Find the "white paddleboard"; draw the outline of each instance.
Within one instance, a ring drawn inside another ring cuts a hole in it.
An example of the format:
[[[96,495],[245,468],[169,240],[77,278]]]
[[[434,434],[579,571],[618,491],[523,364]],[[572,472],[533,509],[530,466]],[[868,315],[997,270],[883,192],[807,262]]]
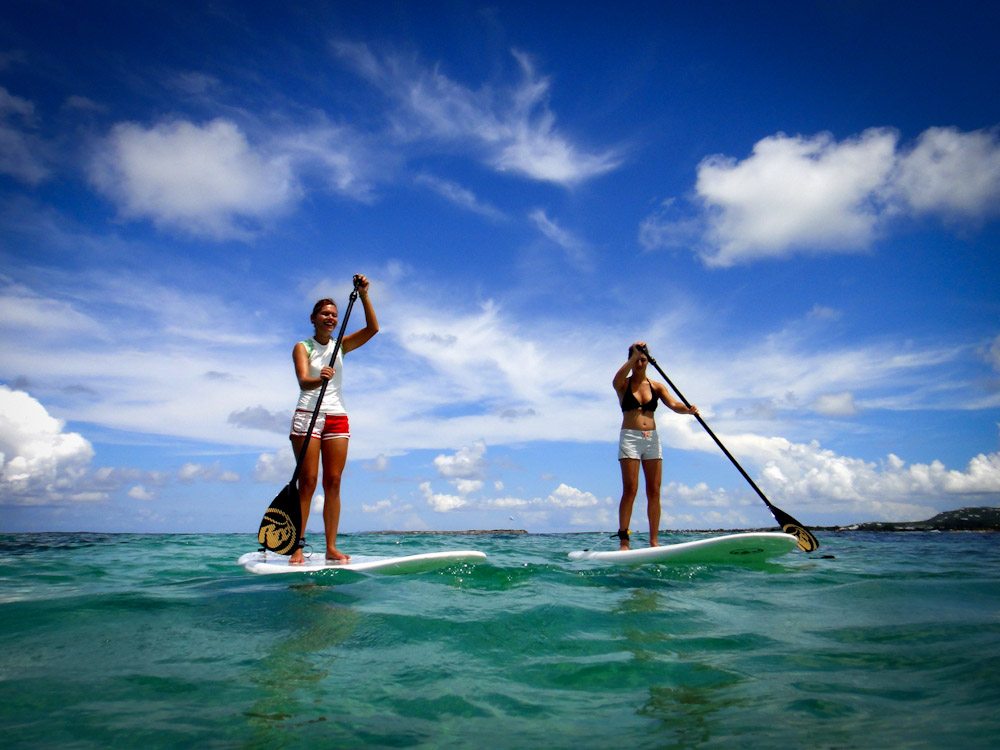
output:
[[[695,563],[711,563],[744,564],[764,561],[791,552],[798,543],[794,536],[781,532],[746,532],[654,547],[640,547],[625,551],[614,550],[598,551],[583,550],[568,553],[569,559],[579,561],[595,561],[623,565],[637,565],[649,563],[680,564]]]
[[[253,552],[242,555],[237,562],[248,571],[257,574],[279,574],[312,573],[325,570],[396,575],[426,572],[458,563],[479,563],[486,559],[486,553],[474,550],[451,550],[445,551],[399,556],[378,556],[352,555],[348,563],[327,562],[322,554],[310,556],[303,564],[289,565],[289,557],[271,553]]]

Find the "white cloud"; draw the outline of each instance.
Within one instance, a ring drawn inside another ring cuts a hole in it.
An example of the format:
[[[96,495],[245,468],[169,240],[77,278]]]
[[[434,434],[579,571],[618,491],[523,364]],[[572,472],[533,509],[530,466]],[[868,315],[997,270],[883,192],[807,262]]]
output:
[[[41,403],[26,393],[0,385],[0,504],[38,504],[78,500],[104,499],[103,493],[82,493],[79,481],[85,476],[94,453],[90,443],[78,433],[64,431],[64,422],[52,417]]]
[[[428,188],[450,202],[464,209],[493,220],[501,220],[505,218],[503,212],[488,203],[483,202],[471,191],[455,183],[424,173],[415,178],[416,183]]]
[[[816,304],[810,311],[808,316],[810,319],[824,321],[837,321],[843,316],[841,311],[827,306]]]
[[[79,433],[66,431],[63,421],[51,416],[45,406],[25,392],[0,384],[0,504],[31,505],[102,501],[108,499],[111,493],[131,484],[125,492],[130,498],[147,501],[157,497],[148,484],[162,485],[171,478],[164,473],[109,467],[91,468],[94,452],[90,442]],[[176,472],[176,479],[181,482],[206,481],[233,483],[240,481],[238,474],[217,464],[186,463]]]
[[[823,508],[824,512],[849,509],[853,517],[872,513],[880,520],[919,520],[935,513],[934,506],[945,498],[962,498],[964,502],[975,496],[1000,496],[1000,454],[979,455],[971,460],[964,471],[949,469],[940,461],[910,465],[892,453],[880,463],[839,455],[815,443],[797,444],[778,438],[756,441],[758,460],[764,458],[762,473],[772,501],[792,501],[799,507],[810,505]]]
[[[383,499],[371,504],[366,503],[362,503],[362,511],[365,513],[383,513],[389,511],[392,507],[392,502],[386,499]]]
[[[950,218],[988,218],[1000,214],[1000,144],[997,137],[997,130],[981,130],[963,133],[956,128],[934,127],[922,133],[914,147],[900,157],[894,181],[894,190],[914,212],[937,214]]]
[[[638,238],[640,245],[647,250],[668,249],[673,250],[697,247],[705,230],[705,217],[685,215],[679,202],[674,198],[667,198],[661,202],[660,206],[640,223]]]
[[[127,494],[130,498],[142,501],[149,501],[154,499],[155,495],[144,486],[140,484],[141,485],[135,485],[128,490]]]
[[[262,453],[258,456],[253,473],[254,480],[261,483],[288,482],[295,468],[295,457],[289,449],[271,453]]]
[[[584,267],[588,265],[589,258],[586,243],[560,226],[548,216],[544,210],[537,209],[530,212],[529,217],[536,227],[546,238],[566,251],[567,258],[578,267]]]
[[[484,470],[486,447],[485,442],[479,441],[470,446],[464,446],[451,456],[441,455],[435,457],[434,464],[441,476],[460,479],[473,480],[481,478]]]
[[[822,395],[814,402],[813,407],[817,412],[826,416],[840,417],[843,416],[854,416],[858,411],[853,396],[850,392],[844,392],[835,394],[826,394]]]
[[[85,96],[75,95],[71,95],[63,102],[63,107],[69,110],[73,110],[91,113],[102,112],[106,111],[106,107]]]
[[[727,508],[732,504],[733,500],[726,491],[720,488],[713,489],[703,482],[690,486],[675,482],[670,482],[663,489],[662,495],[665,505],[677,505],[678,501],[685,506],[701,508]]]
[[[257,351],[274,351],[278,346],[261,324],[242,331],[226,331],[218,325],[221,319],[247,318],[248,310],[242,301],[168,288],[146,277],[134,277],[126,273],[103,276],[74,273],[62,292],[58,287],[46,296],[0,277],[0,347],[5,352],[0,365],[0,377],[10,382],[27,377],[34,392],[45,396],[56,395],[68,418],[109,427],[261,447],[283,442],[256,423],[233,424],[230,417],[248,404],[267,404],[260,409],[275,415],[280,407],[287,420],[289,366],[285,347],[254,366],[252,379],[238,368],[228,370],[225,382],[218,379],[217,369],[251,347]],[[39,357],[38,352],[55,346],[59,357]],[[75,333],[67,340],[64,334],[68,328]]]
[[[227,419],[228,423],[241,427],[274,432],[280,434],[288,434],[290,419],[288,414],[281,412],[271,411],[259,406],[247,407],[231,413]],[[227,374],[222,373],[213,375],[205,374],[211,379],[216,379],[222,382],[233,382],[233,378]]]
[[[132,218],[148,218],[158,225],[215,238],[246,237],[252,223],[282,212],[298,193],[287,155],[268,154],[251,147],[242,131],[232,122],[219,118],[202,125],[180,120],[164,122],[148,128],[135,123],[122,123],[114,127],[92,163],[91,178],[96,186],[116,203],[124,216]]]
[[[589,530],[596,529],[611,529],[617,527],[617,513],[603,507],[596,507],[585,510],[575,509],[571,512],[567,521],[572,526]]]
[[[430,482],[422,482],[419,487],[429,505],[435,512],[448,512],[466,506],[467,502],[465,498],[453,495],[433,493]]]
[[[941,461],[910,465],[892,453],[879,463],[838,454],[814,442],[799,444],[781,438],[719,434],[721,438],[773,503],[809,526],[840,522],[846,518],[858,521],[914,521],[927,519],[943,508],[969,504],[995,504],[1000,496],[1000,453],[978,455],[969,462],[964,470],[948,469]],[[673,481],[663,488],[664,512],[670,524],[689,528],[742,527],[757,524],[768,512],[750,488],[712,489],[702,482],[692,487]],[[638,499],[637,512],[641,512],[642,498]]]
[[[742,160],[717,154],[700,163],[694,191],[703,208],[693,216],[680,211],[672,198],[640,223],[639,240],[645,249],[694,247],[707,266],[724,267],[804,253],[855,252],[867,250],[892,217],[934,214],[953,220],[984,220],[1000,214],[1000,146],[995,129],[963,133],[955,128],[926,129],[911,148],[897,148],[898,135],[893,130],[873,128],[839,142],[826,132],[812,136],[773,135],[756,142],[750,156]]]
[[[454,479],[452,482],[460,494],[464,496],[477,492],[484,486],[484,482],[481,480],[459,479]]]
[[[441,451],[443,446],[464,446],[452,452],[432,454],[436,473],[454,484],[449,493],[428,492],[428,503],[439,510],[501,507],[479,497],[491,468],[483,435],[490,435],[491,445],[512,445],[538,441],[612,441],[618,424],[608,382],[607,352],[627,339],[620,331],[552,325],[522,329],[511,313],[491,302],[476,308],[442,305],[408,280],[379,286],[379,314],[385,328],[377,346],[350,360],[348,380],[352,415],[351,459],[365,461],[418,449]],[[805,423],[800,416],[807,405],[846,413],[851,404],[893,409],[961,408],[970,404],[973,384],[949,375],[963,360],[984,353],[971,347],[942,350],[881,341],[854,348],[811,350],[815,327],[803,332],[792,326],[749,344],[712,351],[700,342],[696,355],[670,332],[683,329],[691,340],[703,341],[697,310],[647,321],[650,345],[684,391],[697,404],[733,452],[750,466],[763,466],[788,450],[756,435],[792,432],[813,436],[818,423]],[[62,412],[74,420],[143,433],[153,426],[161,433],[226,444],[279,447],[261,454],[253,477],[277,488],[290,478],[295,459],[284,438],[229,425],[229,416],[247,403],[263,403],[272,415],[288,404],[290,372],[285,345],[211,339],[201,321],[203,307],[224,320],[234,316],[225,301],[179,293],[163,314],[170,318],[187,316],[177,331],[150,344],[154,349],[131,349],[144,338],[115,312],[80,304],[92,295],[115,299],[120,293],[79,283],[73,309],[97,332],[118,324],[118,338],[104,345],[92,337],[67,343],[62,350],[73,363],[73,385],[91,389],[88,398],[60,399]],[[0,376],[10,379],[22,371],[54,393],[67,374],[60,361],[36,357],[38,342],[49,343],[43,328],[29,334],[0,326],[4,355]],[[717,449],[692,420],[667,414],[658,423],[666,447],[717,453]],[[259,358],[252,377],[208,382],[203,376],[228,358],[240,359],[249,346],[270,353]],[[593,507],[593,494],[565,488],[526,502],[533,508]],[[784,488],[801,508],[815,499],[797,490],[811,487],[777,461],[788,481]],[[157,480],[121,475],[98,485],[105,493],[121,484],[154,487],[177,476]],[[189,479],[234,480],[212,467],[193,464],[181,473]],[[54,300],[15,288],[11,300],[29,299],[42,314]],[[819,464],[830,469],[864,470],[866,462],[833,457]],[[865,500],[852,500],[849,518],[875,516]],[[499,416],[507,403],[531,412],[517,421]],[[559,363],[560,387],[549,387],[553,363]],[[896,515],[902,499],[894,496],[893,505],[877,511]],[[386,377],[390,369],[405,368],[408,378]],[[768,404],[768,415],[748,411],[755,404]],[[140,310],[135,321],[150,326],[148,313]],[[808,327],[827,317],[806,313]],[[150,291],[153,308],[161,305],[155,286]],[[442,298],[453,298],[451,290],[441,289]]]
[[[285,134],[275,139],[273,146],[275,154],[272,158],[280,164],[286,161],[302,174],[314,174],[324,181],[329,188],[340,195],[363,202],[373,202],[375,182],[394,171],[394,158],[388,153],[372,147],[364,138],[348,128],[323,123]]]
[[[799,251],[820,250],[854,250],[868,246],[873,238],[878,215],[871,198],[883,186],[894,165],[895,133],[872,129],[857,138],[838,143],[827,133],[809,138],[780,134],[758,141],[751,156],[741,162],[721,156],[709,157],[699,167],[696,190],[709,212],[708,240],[713,248],[702,256],[708,265],[726,266],[767,257],[780,257],[793,248]]]
[[[498,170],[511,172],[536,180],[566,185],[574,185],[615,169],[621,164],[621,157],[612,150],[591,154],[577,146],[556,129],[554,116],[548,107],[550,81],[538,76],[528,55],[513,51],[523,78],[516,86],[506,89],[485,86],[472,90],[450,79],[437,68],[422,68],[414,61],[391,55],[380,58],[365,45],[339,41],[332,44],[333,51],[366,79],[393,99],[397,108],[393,120],[397,135],[404,140],[432,139],[470,145],[483,153],[485,160]]]
[[[178,479],[182,482],[187,483],[198,481],[234,483],[239,481],[239,475],[234,472],[222,469],[218,463],[208,465],[189,462],[182,465],[178,472]]]
[[[537,503],[537,501],[531,501],[523,498],[506,496],[508,497],[502,497],[492,498],[485,500],[480,503],[481,507],[487,508],[504,509],[524,508]]]
[[[32,102],[11,94],[6,88],[0,86],[0,173],[6,174],[30,185],[38,185],[48,176],[49,172],[44,155],[48,148],[30,129],[34,121],[34,106]]]
[[[990,363],[995,371],[1000,372],[1000,335],[998,335],[992,342],[989,348],[987,356]]]
[[[97,320],[83,312],[69,300],[47,297],[0,274],[0,328],[10,336],[21,339],[27,334],[40,335],[52,333],[51,321],[56,320],[79,337],[95,338],[104,341],[112,339],[105,327]]]
[[[573,508],[588,507],[597,505],[599,501],[592,493],[586,492],[573,487],[569,486],[564,483],[560,483],[556,489],[548,496],[547,503],[560,508]]]

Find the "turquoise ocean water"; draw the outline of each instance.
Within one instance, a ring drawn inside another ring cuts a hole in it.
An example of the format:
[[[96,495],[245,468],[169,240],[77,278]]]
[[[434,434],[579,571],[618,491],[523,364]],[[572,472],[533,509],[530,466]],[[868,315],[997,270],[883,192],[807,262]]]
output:
[[[490,555],[486,563],[415,575],[347,578],[337,571],[289,577],[248,575],[234,561],[255,546],[251,535],[0,534],[0,723],[3,747],[402,748],[777,748],[992,748],[1000,739],[1000,534],[822,533],[824,558],[796,553],[759,568],[707,566],[614,568],[569,562],[566,551],[612,545],[605,535],[454,536],[343,534],[341,547],[356,554],[404,554],[450,548],[478,548]],[[662,542],[700,538],[695,534],[677,534]]]

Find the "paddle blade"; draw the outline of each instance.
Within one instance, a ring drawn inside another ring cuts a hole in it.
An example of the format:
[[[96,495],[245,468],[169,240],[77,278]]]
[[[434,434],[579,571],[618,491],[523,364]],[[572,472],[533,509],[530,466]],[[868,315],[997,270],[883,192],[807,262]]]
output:
[[[787,520],[780,525],[783,531],[796,537],[798,547],[805,552],[810,552],[815,550],[820,546],[819,542],[813,534],[807,529],[796,522],[788,522]]]
[[[258,541],[264,549],[281,554],[290,554],[295,548],[300,537],[301,517],[301,507],[297,488],[294,482],[285,486],[274,499],[264,514],[258,533]]]

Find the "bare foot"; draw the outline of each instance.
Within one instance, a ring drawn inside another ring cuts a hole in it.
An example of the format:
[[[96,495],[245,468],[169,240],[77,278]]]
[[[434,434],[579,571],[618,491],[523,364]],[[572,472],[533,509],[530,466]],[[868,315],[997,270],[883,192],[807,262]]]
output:
[[[303,549],[300,547],[295,550],[292,554],[289,559],[289,565],[301,565],[305,563]]]
[[[627,541],[621,541],[619,551],[628,551],[632,548],[630,548],[630,543]]]
[[[329,563],[345,563],[350,560],[350,556],[341,552],[335,548],[330,548],[328,547],[326,551],[326,561]]]

